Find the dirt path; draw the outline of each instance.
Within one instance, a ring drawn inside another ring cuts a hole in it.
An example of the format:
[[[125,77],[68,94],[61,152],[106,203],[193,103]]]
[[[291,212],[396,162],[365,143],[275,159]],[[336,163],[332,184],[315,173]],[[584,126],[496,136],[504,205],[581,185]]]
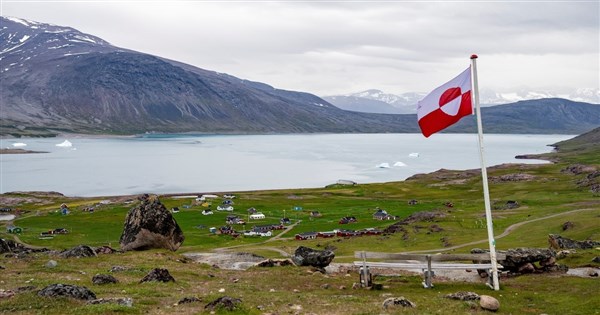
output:
[[[500,234],[494,237],[496,240],[507,236],[511,233],[516,229],[526,224],[527,224],[552,218],[578,212],[599,210],[594,208],[588,208],[586,209],[580,209],[564,212],[558,213],[551,215],[534,219],[528,220],[513,224],[508,227]],[[465,247],[488,242],[488,239],[480,240],[453,246],[449,247],[428,250],[424,250],[405,252],[403,253],[422,253],[441,252]]]

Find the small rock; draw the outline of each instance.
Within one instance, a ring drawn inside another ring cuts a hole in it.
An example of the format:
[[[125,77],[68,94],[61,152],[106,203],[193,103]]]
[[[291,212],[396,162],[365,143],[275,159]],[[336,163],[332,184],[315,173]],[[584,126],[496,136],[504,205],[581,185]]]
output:
[[[416,307],[416,304],[410,301],[403,297],[397,297],[399,298],[393,297],[391,297],[386,299],[383,303],[383,308],[387,310],[388,308],[400,306],[405,307]]]
[[[301,291],[297,289],[293,289],[294,294],[295,293],[299,293]]]
[[[44,265],[48,268],[53,268],[57,266],[57,262],[54,260],[50,260]]]
[[[19,287],[15,290],[19,293],[33,291],[37,289],[37,288],[38,287],[30,285],[32,286],[27,286]]]
[[[319,287],[322,289],[329,289],[330,287],[330,285],[328,284],[324,284]]]
[[[152,270],[141,280],[140,279],[140,283],[152,281],[165,282],[171,282],[169,281],[175,282],[175,279],[172,277],[167,269],[157,268],[156,268]]]
[[[563,223],[562,228],[563,231],[566,231],[572,229],[574,227],[574,223],[570,221],[566,221],[568,222]]]
[[[339,287],[339,290],[345,290],[348,288],[346,286],[342,285]]]
[[[201,302],[202,300],[196,297],[185,297],[178,301],[176,305],[192,303],[197,302]]]
[[[355,289],[359,289],[361,288],[361,284],[356,282],[354,283],[353,283],[352,287],[353,291]]]
[[[293,305],[292,306],[291,304],[290,309],[298,311],[300,311],[304,308],[300,305],[296,304]]]
[[[226,289],[222,288],[218,290],[219,293],[223,293],[226,291],[224,290]]]
[[[479,304],[483,309],[496,312],[499,309],[500,305],[499,301],[495,298],[491,296],[485,295],[481,295]]]
[[[118,283],[118,280],[114,277],[112,275],[102,274],[96,274],[92,279],[93,284],[101,285],[104,284],[114,283]]]
[[[272,288],[268,291],[271,292],[275,292],[275,289]]]
[[[557,259],[561,259],[565,258],[574,252],[574,250],[561,250],[556,253],[556,257]]]
[[[591,277],[598,277],[599,275],[597,270],[591,269],[588,272],[588,276]]]
[[[596,263],[600,263],[600,256],[597,256],[593,258],[592,261],[592,262]]]
[[[87,304],[115,304],[128,307],[132,307],[133,305],[133,299],[128,297],[124,297],[126,298],[102,298],[88,301]]]
[[[477,294],[473,292],[464,291],[460,291],[452,294],[448,294],[444,296],[445,298],[458,300],[465,301],[479,300],[480,296]]]
[[[125,271],[129,269],[128,267],[122,266],[116,265],[118,266],[112,266],[110,270],[108,271],[111,272],[120,272]]]
[[[15,295],[15,293],[14,292],[10,290],[6,290],[0,289],[0,299],[5,298],[9,298]]]
[[[64,251],[60,253],[60,256],[66,258],[76,258],[89,257],[93,257],[97,256],[95,250],[91,247],[87,245],[80,245],[73,248]]]
[[[527,263],[522,265],[518,268],[518,272],[521,273],[532,273],[535,271],[535,267],[534,265],[530,263]]]
[[[241,299],[234,298],[226,296],[222,296],[224,297],[220,297],[213,301],[205,305],[205,309],[213,311],[219,309],[223,309],[227,310],[232,311],[238,308],[239,304],[243,303],[242,302]]]

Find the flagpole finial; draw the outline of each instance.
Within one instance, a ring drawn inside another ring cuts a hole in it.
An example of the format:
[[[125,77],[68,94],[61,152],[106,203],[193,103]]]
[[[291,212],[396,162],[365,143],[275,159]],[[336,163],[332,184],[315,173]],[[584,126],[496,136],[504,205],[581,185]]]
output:
[[[471,59],[476,59],[479,57],[475,54],[472,54],[470,58]]]

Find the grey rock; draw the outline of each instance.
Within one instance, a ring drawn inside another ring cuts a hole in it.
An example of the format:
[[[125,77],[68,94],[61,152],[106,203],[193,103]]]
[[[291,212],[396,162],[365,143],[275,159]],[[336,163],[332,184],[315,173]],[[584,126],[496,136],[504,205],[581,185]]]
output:
[[[469,301],[478,300],[480,299],[480,297],[477,293],[465,291],[461,291],[454,293],[445,295],[444,297],[450,299],[465,301]]]
[[[156,268],[152,270],[141,280],[140,279],[140,283],[153,281],[162,282],[171,282],[169,281],[175,282],[175,279],[172,277],[167,269]]]
[[[554,234],[550,234],[548,240],[551,247],[555,249],[591,249],[595,247],[600,246],[600,242],[591,240],[578,241],[562,237],[562,236]]]
[[[400,306],[401,307],[409,307],[413,308],[416,307],[416,304],[403,297],[391,297],[386,299],[383,303],[382,307],[387,310],[388,309]]]
[[[194,296],[190,297],[185,297],[181,299],[177,302],[177,305],[183,304],[187,304],[197,302],[201,302],[202,300],[196,297],[192,297]]]
[[[111,272],[120,272],[129,270],[129,268],[124,266],[116,265],[117,266],[112,266],[110,270],[108,271]]]
[[[57,266],[59,264],[54,260],[49,260],[45,265],[45,267],[49,268],[53,268]]]
[[[99,285],[113,283],[118,283],[118,280],[114,277],[112,275],[102,274],[98,274],[92,277],[92,283],[95,284]]]
[[[600,263],[600,256],[597,256],[593,258],[592,261],[592,262],[596,263]]]
[[[76,258],[89,257],[93,257],[97,256],[95,251],[92,247],[85,245],[79,245],[75,247],[64,251],[60,253],[60,256],[64,258]]]
[[[140,197],[141,203],[129,211],[125,220],[124,227],[120,240],[120,246],[123,251],[136,250],[142,250],[154,248],[165,248],[174,251],[178,249],[184,240],[183,232],[169,211],[159,200],[157,196],[152,196],[144,195]]]
[[[480,296],[480,300],[479,302],[481,307],[486,310],[493,311],[495,312],[499,309],[500,305],[499,301],[495,298],[487,295],[482,295]]]
[[[301,246],[296,249],[292,260],[295,264],[299,266],[311,266],[319,268],[323,268],[329,265],[336,255],[331,250],[325,250],[321,251],[302,246]]]
[[[232,311],[238,308],[242,302],[241,299],[234,298],[226,296],[224,296],[216,299],[205,305],[205,309],[210,310],[214,310],[223,309],[225,310]]]
[[[81,287],[73,285],[63,284],[53,284],[44,288],[38,292],[38,296],[47,297],[68,297],[76,299],[85,300],[92,300],[96,299],[96,294],[85,287]]]
[[[133,305],[133,299],[129,297],[124,297],[122,298],[103,298],[91,300],[86,303],[89,304],[115,304],[128,307],[132,307]]]

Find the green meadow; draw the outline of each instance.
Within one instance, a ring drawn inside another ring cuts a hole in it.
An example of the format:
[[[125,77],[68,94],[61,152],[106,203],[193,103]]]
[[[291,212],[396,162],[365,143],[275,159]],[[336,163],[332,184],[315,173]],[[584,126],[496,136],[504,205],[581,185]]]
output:
[[[318,249],[329,248],[335,251],[334,263],[351,263],[354,251],[410,252],[417,251],[467,253],[473,248],[487,248],[487,234],[482,193],[482,183],[479,171],[452,171],[444,170],[398,182],[350,186],[336,185],[323,188],[267,191],[227,192],[235,195],[233,213],[215,210],[223,198],[212,200],[213,215],[202,215],[203,206],[196,203],[192,197],[158,196],[167,209],[177,207],[181,210],[173,215],[185,234],[185,241],[178,251],[155,250],[104,255],[92,258],[66,259],[41,253],[21,257],[1,256],[0,261],[2,279],[0,289],[11,290],[31,284],[40,289],[51,283],[63,283],[87,286],[100,297],[133,297],[134,307],[107,305],[89,305],[77,300],[41,298],[31,291],[0,299],[0,312],[20,314],[75,314],[120,313],[182,314],[209,313],[203,306],[219,296],[226,295],[242,299],[241,309],[231,312],[219,309],[216,313],[261,314],[386,314],[380,305],[387,296],[404,296],[417,304],[417,308],[398,311],[404,314],[477,314],[487,312],[470,303],[443,299],[444,294],[460,291],[471,291],[496,297],[501,303],[499,314],[600,314],[599,279],[557,275],[534,274],[501,279],[501,291],[491,291],[482,283],[436,280],[433,290],[422,289],[420,275],[404,273],[400,276],[380,276],[375,279],[384,285],[382,290],[351,289],[358,278],[356,271],[322,274],[303,267],[252,268],[246,271],[225,270],[189,261],[181,254],[222,250],[252,253],[270,258],[283,258],[281,251],[291,254],[301,245]],[[600,142],[597,131],[560,144],[560,151],[542,156],[556,163],[529,165],[513,164],[488,168],[497,250],[521,247],[548,248],[548,234],[557,234],[576,240],[600,240],[600,195],[578,184],[587,174],[574,174],[563,171],[567,166],[579,163],[600,168]],[[95,247],[105,245],[118,249],[126,213],[137,204],[135,196],[103,198],[68,198],[61,195],[22,194],[2,195],[3,200],[19,200],[14,206],[23,213],[12,223],[24,229],[19,235],[7,233],[3,226],[0,238],[17,239],[32,246],[61,250],[83,244]],[[339,229],[385,228],[422,210],[440,213],[433,221],[417,221],[404,226],[406,233],[298,241],[293,238],[298,233]],[[247,224],[233,226],[239,231],[251,229],[253,225],[276,224],[285,216],[291,219],[293,227],[286,231],[275,231],[274,237],[236,237],[211,233],[210,228],[223,226],[228,214],[239,215]],[[573,268],[600,265],[591,261],[600,254],[600,249],[579,250],[558,262]],[[176,279],[175,283],[138,284],[140,280],[151,268],[167,268]],[[121,283],[101,286],[91,284],[93,274],[106,273],[113,265],[125,265],[132,269],[114,275]],[[379,221],[372,218],[378,207],[397,217],[396,221]],[[40,239],[40,233],[58,228],[68,229],[70,233],[57,235],[50,239]],[[252,206],[267,216],[262,220],[249,220],[247,210]],[[502,175],[531,174],[526,181],[501,181]],[[185,296],[196,296],[204,302],[173,306],[177,301]],[[357,217],[357,223],[339,224],[339,219],[348,216]],[[519,208],[502,209],[507,201],[518,201]],[[70,214],[62,215],[58,209],[63,202],[69,206]],[[50,259],[58,261],[58,267],[48,268],[43,265]],[[573,228],[563,231],[563,223],[573,222]],[[311,211],[319,211],[321,217],[311,217]],[[441,231],[431,231],[431,225],[437,225]],[[83,210],[94,206],[93,214]],[[412,199],[419,201],[416,205],[408,205]]]

